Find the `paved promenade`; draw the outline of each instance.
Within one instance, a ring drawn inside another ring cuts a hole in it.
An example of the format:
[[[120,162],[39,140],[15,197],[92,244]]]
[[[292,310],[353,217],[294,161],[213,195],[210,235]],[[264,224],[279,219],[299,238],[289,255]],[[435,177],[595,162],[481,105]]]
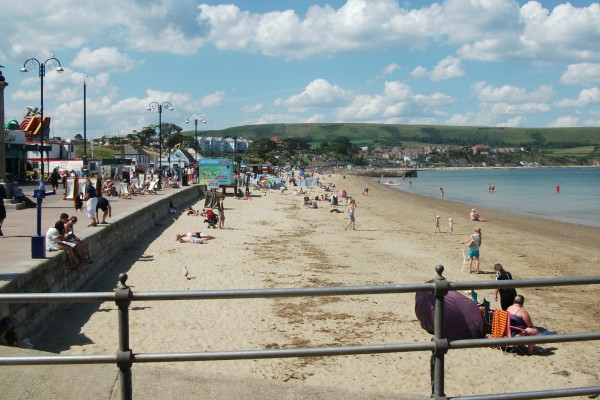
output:
[[[31,259],[31,237],[37,234],[37,209],[27,208],[19,210],[7,208],[7,216],[2,227],[4,236],[0,238],[0,283],[10,280],[17,274],[25,272],[40,264],[40,259]],[[75,215],[79,218],[74,230],[77,236],[84,238],[99,230],[106,228],[105,224],[94,227],[88,227],[89,221],[86,216],[85,212],[75,211],[73,200],[64,200],[64,190],[59,190],[56,195],[49,195],[42,201],[41,235],[45,236],[47,229],[54,225],[62,212],[71,215]],[[107,221],[115,221],[126,215],[132,208],[155,202],[157,197],[164,197],[180,189],[164,188],[155,195],[149,194],[134,196],[130,199],[123,199],[116,197],[108,197],[112,208],[112,218],[107,218]],[[31,196],[37,185],[22,185],[21,187],[26,194],[35,201]],[[10,199],[5,199],[5,204],[9,205]],[[102,211],[99,209],[99,217],[102,218]]]

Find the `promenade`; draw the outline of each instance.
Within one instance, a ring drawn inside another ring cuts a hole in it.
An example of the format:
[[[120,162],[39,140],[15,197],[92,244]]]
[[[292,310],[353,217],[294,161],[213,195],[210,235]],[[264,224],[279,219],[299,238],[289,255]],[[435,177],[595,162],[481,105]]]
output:
[[[31,237],[37,234],[37,208],[27,208],[19,210],[7,207],[7,217],[4,222],[2,228],[4,236],[0,238],[0,289],[17,274],[25,273],[38,265],[45,260],[31,259]],[[61,213],[78,216],[78,221],[74,228],[78,237],[85,238],[108,227],[108,225],[99,225],[95,227],[88,227],[89,221],[86,216],[84,203],[84,212],[76,211],[72,200],[64,200],[64,190],[60,189],[56,195],[52,195],[48,185],[46,189],[49,193],[42,203],[41,235],[45,236],[47,229],[53,226],[58,219]],[[181,189],[166,188],[154,194],[133,196],[129,199],[124,199],[117,197],[107,197],[112,208],[112,218],[107,218],[108,222],[116,222],[130,213],[132,209],[147,206],[154,203],[158,199],[162,199]],[[32,197],[33,190],[37,189],[37,185],[20,185],[24,192],[34,201]],[[47,253],[45,257],[53,257],[56,253]],[[5,198],[5,204],[9,205],[11,200]],[[102,218],[102,211],[99,209],[99,217]]]

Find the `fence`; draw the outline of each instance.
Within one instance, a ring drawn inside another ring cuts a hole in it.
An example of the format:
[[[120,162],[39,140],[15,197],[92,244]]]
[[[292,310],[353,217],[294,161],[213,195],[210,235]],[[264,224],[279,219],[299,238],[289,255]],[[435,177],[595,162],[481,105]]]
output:
[[[444,298],[448,291],[455,290],[534,287],[570,286],[600,284],[600,276],[589,276],[524,280],[476,282],[449,282],[442,275],[444,267],[439,264],[436,268],[437,275],[430,283],[370,286],[349,286],[302,288],[190,291],[182,292],[144,292],[134,293],[126,283],[128,275],[120,274],[116,292],[73,293],[0,294],[0,302],[15,303],[84,302],[115,301],[118,308],[119,347],[116,354],[30,357],[0,357],[0,365],[52,365],[75,364],[101,364],[114,363],[118,366],[121,399],[133,399],[131,366],[135,363],[233,360],[352,355],[423,351],[431,351],[432,399],[529,399],[550,398],[600,394],[600,386],[595,386],[549,390],[454,397],[447,397],[444,388],[444,356],[449,350],[536,343],[537,344],[600,340],[600,332],[592,332],[494,339],[470,339],[449,341],[444,335]],[[417,292],[432,292],[435,298],[434,335],[431,342],[421,342],[309,348],[250,350],[176,353],[134,353],[129,346],[129,305],[135,301],[203,300],[322,296],[413,293]]]

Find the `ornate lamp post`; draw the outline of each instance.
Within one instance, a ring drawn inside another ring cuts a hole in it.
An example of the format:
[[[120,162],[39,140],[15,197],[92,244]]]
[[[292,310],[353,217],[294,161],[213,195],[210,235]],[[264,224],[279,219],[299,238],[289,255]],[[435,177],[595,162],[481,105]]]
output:
[[[205,118],[202,116],[189,116],[186,120],[186,124],[188,124],[192,120],[194,121],[195,129],[195,147],[194,147],[196,155],[196,162],[198,159],[198,136],[197,138],[198,130],[198,123],[199,121],[205,124],[207,122]]]
[[[153,101],[148,104],[147,110],[150,111],[154,109],[158,109],[159,121],[159,169],[162,174],[162,115],[163,107],[166,107],[166,109],[172,111],[173,108],[170,102],[164,102],[160,104],[155,101]]]
[[[35,58],[30,58],[25,61],[23,67],[20,71],[22,73],[28,73],[27,65],[37,66],[39,70],[40,84],[40,141],[41,149],[40,153],[41,159],[41,173],[39,186],[38,190],[34,190],[34,196],[37,200],[37,235],[31,237],[31,246],[32,258],[45,258],[45,238],[41,232],[42,206],[42,201],[45,196],[44,175],[44,157],[43,159],[44,148],[44,80],[46,69],[46,64],[50,62],[59,65],[54,69],[59,73],[65,72],[59,60],[53,56],[42,62]]]
[[[58,65],[55,69],[57,73],[62,73],[64,71],[59,60],[53,56],[42,62],[35,58],[30,58],[25,61],[23,66],[20,70],[21,73],[29,73],[27,66],[29,64],[33,66],[37,65],[39,70],[40,84],[40,125],[41,123],[40,132],[40,139],[41,149],[40,153],[41,157],[41,170],[40,189],[43,189],[44,173],[44,158],[43,160],[44,145],[44,80],[46,69],[46,64],[50,62],[58,64]],[[40,229],[38,226],[38,235],[40,235]]]

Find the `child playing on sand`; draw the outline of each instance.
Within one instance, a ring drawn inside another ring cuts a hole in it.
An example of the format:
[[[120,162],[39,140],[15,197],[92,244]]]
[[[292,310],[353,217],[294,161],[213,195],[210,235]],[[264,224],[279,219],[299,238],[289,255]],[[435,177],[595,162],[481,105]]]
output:
[[[453,230],[453,219],[451,216],[448,220],[449,234],[452,234]]]
[[[434,224],[435,226],[434,233],[440,233],[440,217],[438,214],[435,218]]]

